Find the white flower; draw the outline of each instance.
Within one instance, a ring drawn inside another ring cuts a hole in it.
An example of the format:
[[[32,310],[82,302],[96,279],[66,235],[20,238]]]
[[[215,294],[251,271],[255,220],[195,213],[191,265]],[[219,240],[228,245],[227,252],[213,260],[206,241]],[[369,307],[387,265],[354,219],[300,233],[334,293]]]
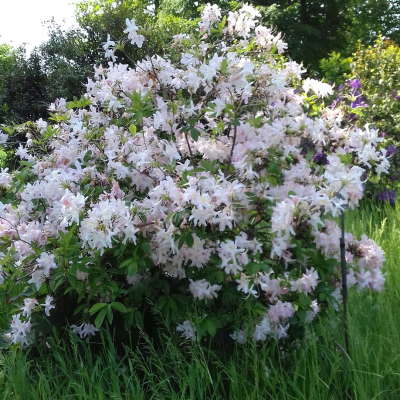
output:
[[[129,35],[133,32],[135,32],[139,29],[138,28],[136,24],[135,20],[133,17],[130,21],[127,17],[126,22],[127,27],[124,31],[124,33],[128,33]]]
[[[71,326],[72,332],[75,334],[79,334],[81,338],[83,338],[87,336],[93,336],[100,330],[91,324],[83,324],[79,326],[75,325],[73,325]]]
[[[240,331],[235,331],[231,334],[230,335],[231,338],[236,341],[240,344],[244,344],[245,342],[245,334],[243,330],[238,330]]]
[[[5,135],[0,129],[0,145],[2,145],[6,143],[9,137],[6,133]]]
[[[187,339],[191,340],[192,341],[196,341],[196,326],[191,322],[187,320],[180,324],[178,325],[176,329],[178,332],[182,332],[182,336],[183,336]]]
[[[295,281],[290,282],[292,286],[290,291],[297,291],[300,293],[304,293],[306,294],[310,292],[315,289],[316,285],[317,287],[319,277],[317,272],[313,267],[310,269],[306,269],[306,273],[300,278]]]
[[[42,268],[43,268],[42,271],[45,276],[48,277],[50,272],[50,269],[54,269],[57,267],[54,260],[54,254],[49,254],[46,252],[42,252],[40,258],[36,259],[37,264]]]
[[[239,284],[238,285],[237,290],[241,291],[245,294],[251,295],[255,297],[256,298],[258,297],[258,293],[257,292],[254,288],[254,284],[253,283],[250,287],[249,278],[243,273],[241,273],[241,278],[238,280],[235,281]]]
[[[221,289],[221,286],[216,284],[212,285],[204,279],[195,281],[193,281],[189,279],[191,283],[190,282],[189,288],[194,297],[199,299],[199,300],[216,298],[218,296],[216,292]]]
[[[29,318],[28,320],[24,322],[20,320],[20,314],[17,314],[12,316],[11,327],[11,332],[13,339],[13,343],[15,343],[28,344],[26,334],[30,332],[32,326]]]
[[[110,47],[114,47],[115,46],[115,42],[110,39],[110,34],[107,34],[107,41],[103,43],[103,48],[106,52]]]
[[[199,27],[200,27],[202,31],[210,32],[210,27],[215,23],[219,21],[221,16],[221,12],[220,8],[216,5],[215,4],[213,5],[207,4],[204,9],[201,16],[201,20],[199,23]]]
[[[310,88],[317,96],[321,97],[325,97],[328,95],[332,95],[333,93],[333,89],[331,85],[322,82],[314,79],[308,78],[303,82],[303,89],[306,94],[310,91]]]
[[[50,310],[55,308],[55,306],[50,304],[53,300],[53,297],[49,296],[46,296],[45,302],[46,303],[41,305],[44,307],[45,307],[45,312],[46,316],[50,316]]]
[[[126,18],[126,23],[127,27],[124,31],[124,33],[128,33],[128,38],[131,39],[131,43],[136,45],[140,48],[141,48],[145,39],[143,35],[141,35],[137,34],[138,28],[136,24],[135,19],[130,20]]]
[[[79,333],[81,338],[88,336],[93,336],[100,330],[91,324],[84,324],[80,332]]]
[[[112,58],[113,60],[113,62],[115,62],[117,57],[116,57],[114,53],[115,51],[114,45],[115,47],[115,42],[111,40],[110,39],[110,34],[107,35],[107,40],[104,44],[103,42],[103,48],[105,52],[105,58]]]
[[[31,275],[31,277],[29,281],[28,279],[28,283],[33,283],[37,286],[36,287],[38,291],[41,287],[41,286],[45,280],[45,277],[42,270],[35,270]]]
[[[37,305],[38,303],[36,299],[29,298],[25,298],[24,301],[24,306],[19,309],[22,310],[22,316],[30,317],[33,310]]]
[[[70,328],[71,328],[73,333],[75,334],[79,334],[83,326],[83,324],[79,326],[75,325],[71,325]]]

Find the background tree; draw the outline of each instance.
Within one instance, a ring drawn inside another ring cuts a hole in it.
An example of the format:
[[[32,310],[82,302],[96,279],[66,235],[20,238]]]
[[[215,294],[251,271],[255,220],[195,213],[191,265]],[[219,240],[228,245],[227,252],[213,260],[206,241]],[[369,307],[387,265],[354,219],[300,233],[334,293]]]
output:
[[[385,37],[389,38],[395,43],[400,44],[400,0],[359,0],[354,2],[352,17],[351,29],[349,41],[352,48],[355,48],[359,39],[363,45],[369,45],[374,43],[379,33]]]
[[[260,5],[264,16],[264,25],[275,27],[277,31],[281,31],[284,35],[284,39],[288,44],[290,57],[299,62],[301,61],[308,67],[318,71],[319,60],[327,55],[330,51],[343,51],[346,45],[346,35],[351,23],[351,18],[348,11],[352,6],[353,0],[300,0],[296,1],[290,0],[254,0],[254,4]]]
[[[283,33],[285,39],[289,46],[289,56],[296,61],[303,61],[306,66],[316,72],[320,72],[319,61],[333,51],[348,56],[356,49],[357,41],[361,40],[363,44],[368,45],[374,42],[379,33],[400,44],[400,0],[252,0],[253,4],[261,6],[264,16],[264,25],[272,26]]]
[[[6,44],[0,44],[0,123],[4,123],[7,113],[8,107],[5,101],[4,84],[4,80],[6,72],[10,70],[15,62],[16,57],[16,53],[14,49],[10,46]]]
[[[16,50],[9,48],[2,53],[0,64],[0,123],[6,124],[17,123],[21,123],[27,120],[34,120],[46,116],[46,105],[48,98],[47,94],[48,90],[48,80],[41,62],[41,55],[35,51],[27,58],[23,47]],[[2,48],[6,50],[8,46],[3,45]]]

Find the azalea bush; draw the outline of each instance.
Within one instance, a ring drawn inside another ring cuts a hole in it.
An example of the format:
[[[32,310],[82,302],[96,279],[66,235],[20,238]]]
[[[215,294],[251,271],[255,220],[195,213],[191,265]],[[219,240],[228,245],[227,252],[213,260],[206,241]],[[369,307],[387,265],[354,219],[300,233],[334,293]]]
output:
[[[302,80],[303,66],[283,57],[286,46],[280,35],[257,23],[260,13],[247,5],[223,17],[217,5],[205,6],[196,36],[176,35],[170,44],[171,51],[182,53],[178,63],[153,54],[133,65],[116,64],[115,42],[110,37],[104,45],[107,56],[113,58],[107,69],[96,67],[94,77],[87,82],[87,95],[70,103],[61,98],[51,105],[51,120],[36,122],[37,130],[16,152],[23,166],[12,175],[4,169],[1,174],[0,232],[1,246],[0,288],[15,308],[8,337],[15,343],[28,344],[45,338],[45,324],[68,328],[83,338],[93,336],[102,325],[113,324],[124,330],[152,330],[152,315],[158,314],[184,338],[194,340],[223,331],[239,342],[275,338],[289,341],[328,306],[338,309],[341,301],[340,232],[335,219],[344,209],[357,207],[363,195],[362,175],[370,168],[384,174],[389,167],[387,152],[376,147],[381,140],[376,129],[356,126],[348,107],[325,107],[324,98],[334,90],[328,84],[310,79]],[[385,280],[382,269],[385,254],[373,240],[346,233],[347,280],[350,286],[381,291]],[[126,34],[133,45],[146,46],[146,40],[133,20],[127,20]],[[9,297],[16,284],[23,289],[17,296]],[[239,309],[244,323],[239,326],[235,318]]]

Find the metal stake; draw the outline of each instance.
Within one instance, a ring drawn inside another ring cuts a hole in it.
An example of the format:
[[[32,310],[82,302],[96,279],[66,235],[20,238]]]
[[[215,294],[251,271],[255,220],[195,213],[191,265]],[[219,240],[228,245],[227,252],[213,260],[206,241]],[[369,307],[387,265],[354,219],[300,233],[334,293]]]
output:
[[[345,242],[344,219],[344,211],[342,211],[341,216],[341,237],[340,242],[341,260],[342,282],[342,290],[343,306],[344,328],[345,342],[347,354],[349,355],[349,346],[347,316],[347,274],[346,267],[345,246]]]

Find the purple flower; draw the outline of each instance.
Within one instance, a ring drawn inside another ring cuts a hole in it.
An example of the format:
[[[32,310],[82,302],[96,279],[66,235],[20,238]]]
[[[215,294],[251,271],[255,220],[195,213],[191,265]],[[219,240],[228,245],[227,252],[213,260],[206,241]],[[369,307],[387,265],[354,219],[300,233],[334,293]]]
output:
[[[358,96],[355,101],[351,103],[351,107],[353,108],[362,107],[368,107],[368,105],[364,102],[368,99],[364,96]]]
[[[309,151],[313,151],[315,150],[315,146],[312,140],[306,139],[302,139],[301,146],[302,149],[301,152],[302,155],[306,155]]]
[[[377,196],[377,200],[382,201],[389,201],[390,203],[390,204],[394,205],[395,201],[395,197],[396,195],[394,190],[384,189],[386,190],[381,191]]]
[[[316,164],[321,165],[325,165],[329,163],[323,150],[321,153],[316,152],[313,158],[313,160]]]
[[[343,84],[341,85],[339,85],[337,89],[339,91],[343,90],[344,86]]]
[[[355,79],[348,81],[349,86],[353,88],[354,89],[360,89],[362,86],[362,84],[360,80],[358,79]]]
[[[394,145],[391,145],[386,148],[387,151],[386,156],[390,156],[395,154],[399,151],[398,150]]]
[[[355,101],[351,103],[351,107],[354,108],[360,107],[362,104],[361,98],[359,97],[357,97]]]

